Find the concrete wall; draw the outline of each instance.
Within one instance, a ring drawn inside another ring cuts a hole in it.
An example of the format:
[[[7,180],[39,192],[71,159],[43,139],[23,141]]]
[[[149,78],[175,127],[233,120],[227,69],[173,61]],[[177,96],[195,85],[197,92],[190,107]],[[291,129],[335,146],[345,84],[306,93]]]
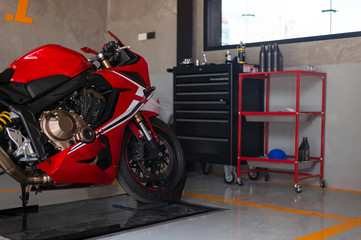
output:
[[[149,65],[150,75],[166,73],[166,69],[175,66],[176,62],[176,24],[177,0],[159,0],[155,1],[135,0],[110,0],[110,14],[108,28],[120,37],[120,39],[127,45],[131,45],[132,49],[143,56],[147,61]],[[156,38],[143,41],[138,41],[138,33],[155,32]]]
[[[12,21],[5,21],[6,14],[11,14],[15,15],[18,7],[18,1],[10,0],[0,0],[0,46],[1,52],[0,65],[0,69],[4,69],[16,58],[33,49],[42,45],[50,43],[59,44],[77,51],[96,37],[102,36],[106,30],[107,20],[107,2],[103,0],[79,0],[75,1],[69,0],[30,0],[26,15],[33,18],[32,24],[21,23]]]
[[[360,111],[359,102],[361,102],[361,97],[358,92],[360,88],[361,70],[361,37],[352,38],[280,45],[281,50],[284,58],[284,65],[286,69],[306,69],[306,66],[311,65],[316,66],[316,70],[326,72],[328,77],[327,82],[326,129],[325,152],[325,177],[329,187],[361,190],[361,176],[359,173],[361,169],[360,135],[361,131],[360,122]],[[205,52],[208,62],[215,63],[223,63],[226,50],[204,52],[203,50],[203,1],[194,1],[194,45],[193,60],[200,59]],[[254,64],[258,64],[259,47],[246,48],[246,59],[248,63]],[[276,179],[287,179],[292,182],[292,177],[278,176],[276,174]],[[236,50],[231,48],[231,54],[236,57]]]

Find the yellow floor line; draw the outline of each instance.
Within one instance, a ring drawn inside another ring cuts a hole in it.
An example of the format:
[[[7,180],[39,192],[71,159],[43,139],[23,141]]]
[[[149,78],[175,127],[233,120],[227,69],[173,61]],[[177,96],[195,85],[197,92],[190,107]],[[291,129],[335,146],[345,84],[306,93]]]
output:
[[[327,190],[334,191],[343,192],[348,193],[361,194],[361,191],[356,190],[344,189],[338,188],[334,188],[328,187],[322,188],[319,186],[307,184],[303,184],[302,182],[298,184],[300,184],[303,187],[310,188]],[[275,184],[286,185],[293,186],[294,184],[293,182],[275,181],[266,181],[262,180],[254,181],[246,177],[241,177],[242,180],[253,182],[257,182]],[[214,176],[223,178],[224,177],[223,175],[215,174],[210,174],[207,176]],[[199,175],[198,173],[194,173],[192,174]],[[327,181],[326,182],[327,184]]]
[[[312,185],[308,184],[304,184],[300,183],[301,186],[304,187],[317,189],[321,189],[334,191],[350,193],[361,194],[361,191],[353,190],[344,189],[338,188],[332,188],[328,187],[322,188],[319,186]],[[275,184],[286,185],[292,186],[295,184],[290,182],[274,181],[260,181],[258,182],[267,183]]]
[[[0,193],[4,193],[11,192],[21,191],[21,188],[15,188],[17,189],[12,189],[0,190]]]
[[[0,190],[0,193],[4,193],[13,192],[21,191],[21,188],[17,188],[13,189],[10,189]],[[26,189],[28,191],[32,188],[29,186],[27,186]]]
[[[295,239],[296,240],[320,240],[325,239],[329,237],[333,236],[351,229],[356,227],[361,226],[361,217],[359,217],[359,218],[347,221],[333,226],[319,231],[302,237]]]
[[[355,219],[351,218],[332,215],[313,212],[307,211],[288,208],[274,206],[262,204],[248,202],[236,200],[228,199],[221,198],[203,195],[191,193],[183,193],[184,196],[194,197],[204,199],[222,202],[230,203],[235,204],[239,204],[254,207],[262,208],[280,211],[293,213],[311,216],[324,218],[341,221],[351,221]]]

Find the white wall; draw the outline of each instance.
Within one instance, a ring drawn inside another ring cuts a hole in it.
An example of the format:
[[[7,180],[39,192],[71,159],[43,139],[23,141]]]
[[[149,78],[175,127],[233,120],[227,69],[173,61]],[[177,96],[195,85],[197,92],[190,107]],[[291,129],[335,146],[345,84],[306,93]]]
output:
[[[343,64],[318,66],[319,70],[327,73],[327,86],[326,125],[325,158],[325,175],[330,187],[336,187],[348,189],[361,190],[361,149],[360,145],[361,141],[361,127],[360,123],[361,115],[361,107],[360,109],[361,96],[359,92],[361,88],[361,63],[355,63],[353,64]]]

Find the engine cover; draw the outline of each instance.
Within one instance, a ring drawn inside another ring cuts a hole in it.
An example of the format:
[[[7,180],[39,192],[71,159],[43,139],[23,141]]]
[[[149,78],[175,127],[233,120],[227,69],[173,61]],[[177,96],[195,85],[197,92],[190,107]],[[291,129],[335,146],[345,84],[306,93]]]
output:
[[[40,125],[46,136],[50,139],[54,146],[58,148],[59,150],[63,150],[76,143],[77,142],[81,142],[90,143],[94,141],[95,137],[94,131],[90,128],[84,120],[76,113],[64,110],[55,110],[51,111],[47,111],[42,114],[40,118]]]

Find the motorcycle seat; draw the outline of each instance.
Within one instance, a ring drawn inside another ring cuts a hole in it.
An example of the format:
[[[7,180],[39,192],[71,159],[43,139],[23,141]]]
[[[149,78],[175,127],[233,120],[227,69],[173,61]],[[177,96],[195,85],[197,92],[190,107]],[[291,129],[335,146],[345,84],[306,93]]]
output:
[[[12,77],[14,70],[9,68],[7,68],[11,70],[6,70],[0,74],[0,98],[5,99],[11,102],[18,104],[22,104],[26,103],[43,95],[70,80],[70,77],[62,75],[56,75],[34,80],[27,84],[26,83],[12,82],[10,80]]]
[[[4,84],[9,83],[14,73],[14,69],[12,68],[8,68],[6,69],[2,72],[0,74],[0,83]]]

